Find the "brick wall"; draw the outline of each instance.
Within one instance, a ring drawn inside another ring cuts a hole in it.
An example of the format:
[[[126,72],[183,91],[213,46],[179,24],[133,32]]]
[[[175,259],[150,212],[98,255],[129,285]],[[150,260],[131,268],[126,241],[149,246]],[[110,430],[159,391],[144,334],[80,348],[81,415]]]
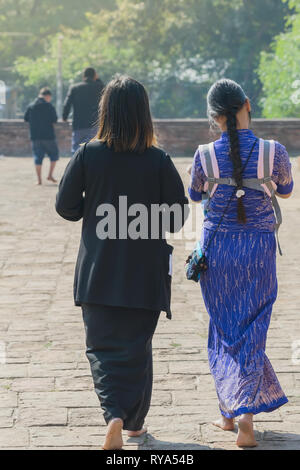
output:
[[[200,143],[206,143],[217,138],[219,134],[213,134],[210,130],[206,119],[178,120],[163,119],[161,120],[155,120],[155,127],[160,146],[166,150],[173,156],[193,156],[195,150]],[[254,119],[252,123],[252,128],[257,136],[267,138],[274,139],[281,142],[292,153],[300,152],[300,119],[276,119],[272,120],[258,119]],[[27,156],[31,154],[31,145],[29,140],[28,125],[20,120],[0,120],[0,153],[9,156]],[[71,128],[69,124],[61,123],[56,124],[56,133],[61,155],[69,155],[71,144]]]
[[[0,154],[11,156],[26,156],[31,155],[31,143],[29,139],[29,125],[21,120],[0,120]],[[69,125],[64,123],[58,123],[56,126],[56,133],[61,155],[66,155],[70,154],[71,140],[71,129]]]

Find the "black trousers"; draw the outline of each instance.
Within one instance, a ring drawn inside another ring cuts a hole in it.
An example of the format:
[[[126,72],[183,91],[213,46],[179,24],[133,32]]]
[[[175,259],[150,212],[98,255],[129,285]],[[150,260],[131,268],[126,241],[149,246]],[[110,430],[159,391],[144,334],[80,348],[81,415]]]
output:
[[[124,422],[124,429],[134,431],[141,429],[150,406],[152,391],[153,375],[152,352],[152,339],[156,328],[160,313],[142,309],[133,309],[92,304],[82,304],[82,311],[86,334],[86,354],[90,364],[95,390],[100,401],[101,406],[104,411],[104,417],[107,423],[113,418],[121,418]]]

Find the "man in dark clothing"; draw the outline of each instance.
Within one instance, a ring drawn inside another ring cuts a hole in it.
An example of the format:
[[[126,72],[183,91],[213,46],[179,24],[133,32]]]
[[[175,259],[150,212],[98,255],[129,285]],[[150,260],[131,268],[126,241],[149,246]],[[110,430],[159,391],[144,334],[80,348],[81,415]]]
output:
[[[24,120],[30,124],[30,135],[32,142],[33,154],[38,180],[38,185],[42,185],[41,169],[42,171],[42,162],[46,153],[50,159],[50,166],[48,180],[55,183],[58,182],[54,179],[53,174],[56,163],[59,158],[59,153],[55,137],[54,127],[53,125],[57,120],[57,116],[55,108],[51,103],[52,96],[51,91],[47,88],[42,88],[38,97],[34,102],[29,105],[24,116]]]
[[[99,100],[104,86],[102,82],[98,77],[95,70],[92,68],[88,68],[84,70],[83,78],[83,82],[73,85],[69,90],[64,104],[63,113],[63,120],[66,122],[68,118],[71,108],[73,108],[73,123],[72,146],[72,150],[73,154],[79,148],[80,144],[90,141],[96,134],[96,125],[97,121]]]

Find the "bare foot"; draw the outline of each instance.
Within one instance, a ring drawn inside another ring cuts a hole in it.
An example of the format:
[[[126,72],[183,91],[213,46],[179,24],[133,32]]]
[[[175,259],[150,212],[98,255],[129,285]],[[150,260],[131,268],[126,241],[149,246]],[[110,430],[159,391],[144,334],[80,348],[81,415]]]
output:
[[[37,185],[35,186],[39,186],[42,185],[42,181],[39,181],[35,183]]]
[[[253,426],[253,415],[249,414],[245,414],[239,419],[238,426],[239,430],[238,433],[237,442],[236,442],[238,447],[256,447],[258,444],[255,438]]]
[[[137,431],[128,431],[127,433],[129,437],[138,437],[146,433],[147,433],[147,428],[142,428],[141,430]]]
[[[215,426],[220,428],[225,431],[233,431],[234,429],[234,419],[232,418],[230,419],[223,416],[218,420],[214,421],[212,424]]]
[[[103,446],[103,450],[118,450],[122,449],[123,445],[122,433],[123,425],[123,420],[119,418],[114,418],[116,419],[113,419],[109,422],[107,431],[104,445]]]
[[[52,176],[48,176],[47,180],[53,182],[53,183],[57,183],[57,180]]]

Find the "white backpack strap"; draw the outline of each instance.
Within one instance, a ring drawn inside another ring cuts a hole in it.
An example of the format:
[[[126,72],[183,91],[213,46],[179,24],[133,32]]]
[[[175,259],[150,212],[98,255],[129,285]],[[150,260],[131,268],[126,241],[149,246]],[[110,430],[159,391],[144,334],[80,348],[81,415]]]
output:
[[[274,181],[273,182],[271,178],[273,171],[274,166],[275,148],[275,142],[272,140],[268,141],[268,140],[259,139],[259,152],[257,172],[258,179],[263,179],[263,183],[261,185],[268,196],[272,197],[276,190],[277,186]]]
[[[207,178],[207,180],[204,187],[204,191],[208,193],[210,199],[213,196],[218,186],[217,179],[219,179],[219,169],[217,161],[213,142],[207,145],[200,145],[199,147],[201,164],[204,172]]]
[[[275,194],[277,187],[276,183],[271,179],[273,172],[274,166],[275,148],[275,144],[274,140],[267,141],[267,140],[260,139],[259,144],[258,172],[258,178],[263,180],[262,186],[265,192],[271,199],[276,218],[276,224],[275,229],[278,247],[280,255],[282,255],[282,253],[279,241],[278,233],[280,226],[282,223],[282,216],[280,207],[277,198]]]

